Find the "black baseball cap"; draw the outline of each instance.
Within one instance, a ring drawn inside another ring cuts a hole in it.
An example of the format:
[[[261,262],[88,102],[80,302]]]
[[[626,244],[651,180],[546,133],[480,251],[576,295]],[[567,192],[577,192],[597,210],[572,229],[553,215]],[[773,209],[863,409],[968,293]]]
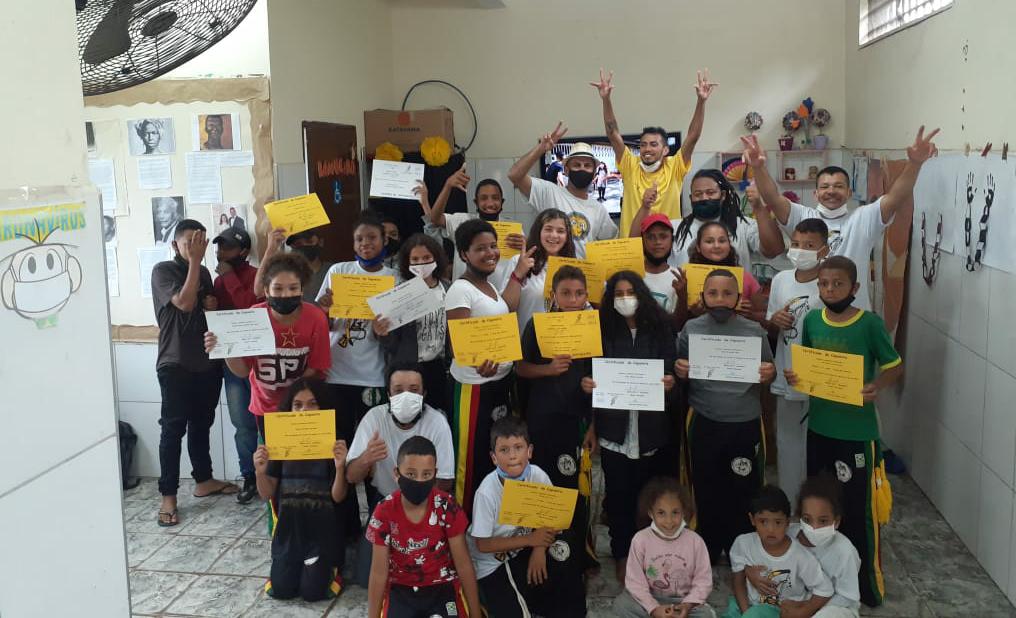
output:
[[[321,236],[318,232],[319,228],[311,228],[288,236],[285,242],[287,246],[291,246],[298,240],[305,239],[309,239],[315,236]]]
[[[231,228],[222,232],[213,240],[213,244],[223,243],[227,245],[237,246],[242,249],[250,249],[252,246],[249,234],[244,230],[236,228]]]

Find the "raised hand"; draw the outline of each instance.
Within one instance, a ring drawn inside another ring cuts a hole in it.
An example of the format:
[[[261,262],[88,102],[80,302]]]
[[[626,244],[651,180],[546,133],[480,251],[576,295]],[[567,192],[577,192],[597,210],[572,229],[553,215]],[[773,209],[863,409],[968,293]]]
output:
[[[766,164],[767,158],[764,150],[759,144],[757,136],[753,134],[752,135],[739,137],[745,149],[742,158],[745,163],[754,169],[763,168]]]
[[[913,144],[906,149],[909,161],[920,164],[922,164],[930,158],[938,155],[938,149],[931,140],[939,133],[940,129],[936,128],[926,136],[924,134],[925,128],[923,124],[919,129],[917,135]]]
[[[658,183],[654,181],[653,185],[644,192],[642,199],[642,208],[648,210],[652,208],[658,197]]]
[[[556,144],[567,132],[567,128],[560,120],[553,131],[542,136],[539,143],[540,149],[545,153],[550,152]]]
[[[209,243],[206,232],[202,230],[196,230],[192,236],[186,247],[186,256],[189,261],[200,263],[204,257]]]
[[[603,99],[609,98],[614,87],[612,83],[613,75],[613,71],[605,72],[603,68],[600,68],[600,77],[598,82],[589,82],[589,84],[598,90],[599,96]]]
[[[719,83],[709,81],[709,72],[707,68],[696,72],[696,83],[694,87],[699,100],[706,101],[712,93],[715,88],[719,86]]]
[[[671,284],[674,290],[679,296],[686,292],[687,288],[687,282],[686,278],[682,276],[679,270],[671,268],[671,273],[674,278]]]
[[[538,246],[534,245],[523,254],[519,256],[518,263],[514,272],[515,276],[520,279],[524,279],[528,275],[535,264],[535,259],[533,256]]]
[[[464,165],[448,178],[445,183],[446,187],[456,188],[464,192],[467,191],[468,184],[471,180],[470,176],[466,173],[466,166]]]

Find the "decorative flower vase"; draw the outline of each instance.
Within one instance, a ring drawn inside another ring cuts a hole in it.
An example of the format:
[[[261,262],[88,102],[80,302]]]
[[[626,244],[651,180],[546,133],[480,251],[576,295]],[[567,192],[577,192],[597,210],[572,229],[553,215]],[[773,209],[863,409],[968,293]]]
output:
[[[819,150],[823,150],[827,147],[828,143],[828,136],[822,134],[818,134],[813,139],[813,145],[814,149]]]
[[[794,138],[790,135],[786,135],[778,139],[779,149],[782,151],[789,151],[793,149],[794,142]]]

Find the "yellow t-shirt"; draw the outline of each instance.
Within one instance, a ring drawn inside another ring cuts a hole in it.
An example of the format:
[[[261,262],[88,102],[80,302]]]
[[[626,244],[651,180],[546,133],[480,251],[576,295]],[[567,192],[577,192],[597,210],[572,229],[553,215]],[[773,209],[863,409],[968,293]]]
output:
[[[651,212],[662,212],[672,219],[681,219],[680,197],[684,177],[689,170],[680,151],[674,155],[665,157],[659,169],[652,173],[645,172],[640,165],[640,158],[632,154],[627,147],[618,165],[622,178],[624,190],[619,235],[623,237],[628,235],[632,221],[641,205],[643,194],[657,182],[658,198]]]

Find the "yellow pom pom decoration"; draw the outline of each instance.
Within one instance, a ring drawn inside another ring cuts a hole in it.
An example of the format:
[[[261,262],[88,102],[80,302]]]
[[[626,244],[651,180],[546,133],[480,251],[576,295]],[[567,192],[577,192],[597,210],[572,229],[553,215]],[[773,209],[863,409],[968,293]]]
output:
[[[395,145],[390,142],[384,142],[377,147],[375,151],[375,159],[389,161],[402,161],[404,156],[403,152]]]
[[[444,138],[436,136],[432,136],[424,139],[420,147],[420,152],[426,164],[435,167],[439,167],[447,164],[450,158],[452,150],[450,144]]]

